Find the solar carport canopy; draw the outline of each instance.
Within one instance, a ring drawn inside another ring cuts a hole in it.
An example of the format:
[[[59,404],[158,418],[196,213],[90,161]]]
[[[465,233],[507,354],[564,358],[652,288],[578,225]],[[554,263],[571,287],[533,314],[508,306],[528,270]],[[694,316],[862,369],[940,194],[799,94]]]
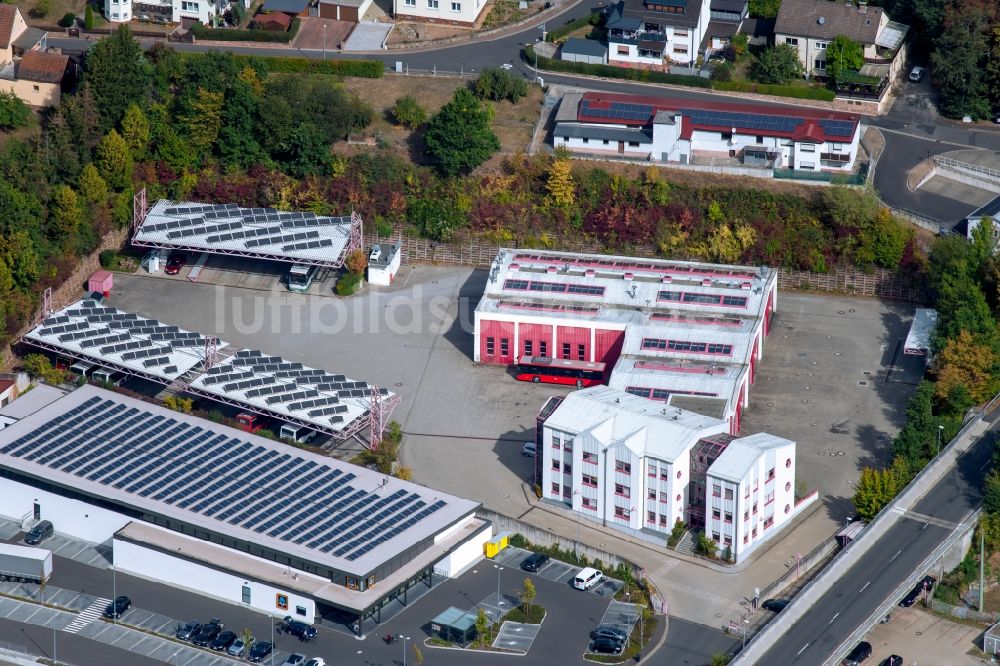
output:
[[[66,489],[154,514],[343,571],[361,573],[372,571],[473,512],[478,504],[327,457],[303,451],[195,417],[178,413],[92,386],[84,386],[0,432],[0,468],[41,479]]]
[[[150,209],[134,235],[132,244],[142,247],[166,248],[260,258],[306,264],[340,267],[350,241],[352,216],[333,217],[307,212],[280,211],[272,208],[247,208],[234,204],[208,204],[157,200]]]

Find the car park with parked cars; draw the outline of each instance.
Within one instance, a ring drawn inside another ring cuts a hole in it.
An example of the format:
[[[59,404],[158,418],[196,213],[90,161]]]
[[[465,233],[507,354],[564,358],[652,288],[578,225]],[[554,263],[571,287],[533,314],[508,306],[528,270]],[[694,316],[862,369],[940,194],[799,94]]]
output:
[[[105,609],[103,613],[104,617],[111,619],[117,619],[129,609],[131,605],[131,601],[129,597],[123,595],[115,598]]]
[[[588,652],[605,654],[618,655],[624,651],[624,645],[622,642],[608,638],[597,638],[591,642]]]
[[[46,539],[52,536],[54,532],[53,524],[47,520],[42,520],[30,530],[24,539],[24,543],[30,545],[37,545]]]
[[[214,641],[219,635],[223,631],[224,625],[219,619],[214,618],[207,623],[204,624],[192,640],[192,643],[198,646],[205,647]]]
[[[872,656],[872,647],[870,643],[863,641],[852,650],[842,662],[842,666],[859,666]]]
[[[936,578],[930,576],[926,576],[899,602],[899,606],[904,607],[908,607],[912,606],[924,591],[930,591],[933,586],[936,582]]]
[[[315,639],[317,634],[316,628],[304,622],[294,619],[290,616],[286,616],[279,626],[279,633],[286,633],[296,637],[301,641],[305,642],[309,642]]]
[[[232,631],[227,630],[220,633],[211,643],[209,647],[214,651],[225,652],[234,643],[238,636]]]
[[[231,656],[240,657],[245,656],[256,640],[253,636],[248,636],[245,638],[242,636],[238,636],[234,642],[228,648],[227,653]]]
[[[305,655],[296,653],[292,653],[282,664],[282,666],[302,666],[306,659]]]
[[[269,641],[259,641],[254,644],[249,651],[247,656],[247,660],[253,663],[260,663],[269,655],[270,655],[273,649],[273,644]]]
[[[189,621],[175,631],[175,638],[182,641],[191,641],[200,630],[202,625],[196,621]]]
[[[595,640],[601,638],[606,638],[623,643],[627,642],[629,637],[627,632],[621,628],[610,625],[600,625],[590,632],[590,639]]]
[[[580,590],[587,590],[603,580],[603,573],[596,569],[588,567],[581,570],[573,579],[573,587]]]
[[[533,572],[537,572],[548,562],[550,558],[547,554],[541,553],[533,553],[522,562],[520,566],[524,571]]]

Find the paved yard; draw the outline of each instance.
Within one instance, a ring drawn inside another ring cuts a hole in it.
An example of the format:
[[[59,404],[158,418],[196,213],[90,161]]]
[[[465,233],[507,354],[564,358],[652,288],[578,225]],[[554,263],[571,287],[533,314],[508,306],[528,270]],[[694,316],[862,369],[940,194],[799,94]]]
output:
[[[355,26],[353,22],[313,17],[300,17],[300,30],[291,45],[299,49],[320,51],[324,49],[324,26],[326,26],[325,35],[325,48],[329,51],[335,51],[342,48]]]
[[[982,648],[981,637],[983,630],[973,626],[952,622],[914,607],[908,608],[895,607],[891,612],[892,620],[886,624],[877,624],[865,639],[873,646],[872,663],[877,663],[892,654],[902,656],[905,666],[943,664],[951,666],[970,666],[987,662],[967,653],[973,648]]]

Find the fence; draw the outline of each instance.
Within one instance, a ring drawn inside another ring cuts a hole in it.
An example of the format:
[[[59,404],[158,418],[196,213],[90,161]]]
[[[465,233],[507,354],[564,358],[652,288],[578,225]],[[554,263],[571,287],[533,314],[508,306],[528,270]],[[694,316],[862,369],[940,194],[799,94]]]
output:
[[[764,599],[780,596],[782,592],[813,568],[828,558],[837,551],[840,545],[836,536],[825,541],[801,558],[796,567],[791,568],[783,575],[761,591],[760,598]]]
[[[931,158],[936,165],[956,169],[973,173],[995,180],[1000,181],[1000,170],[960,161],[940,155],[936,155]]]
[[[929,599],[929,607],[933,611],[950,615],[954,617],[962,619],[990,625],[1000,622],[1000,613],[996,612],[983,612],[964,606],[957,606],[949,604],[934,598]]]

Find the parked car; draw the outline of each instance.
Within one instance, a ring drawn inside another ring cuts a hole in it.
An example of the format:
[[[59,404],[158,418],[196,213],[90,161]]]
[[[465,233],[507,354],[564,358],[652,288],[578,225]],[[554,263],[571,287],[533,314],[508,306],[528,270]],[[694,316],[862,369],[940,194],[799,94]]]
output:
[[[531,572],[537,572],[548,562],[550,558],[548,555],[541,553],[534,553],[526,558],[520,565],[523,570]]]
[[[317,658],[312,658],[305,662],[304,666],[326,666],[326,662],[322,658],[316,657]]]
[[[47,520],[42,520],[30,530],[24,539],[24,543],[30,545],[37,545],[46,539],[52,536],[54,532],[53,524]]]
[[[859,666],[871,656],[872,652],[872,647],[870,643],[863,641],[856,646],[847,656],[842,662],[843,666]]]
[[[603,573],[594,568],[586,567],[579,572],[574,578],[572,582],[574,588],[581,590],[586,590],[600,582],[603,578]]]
[[[522,445],[521,455],[527,457],[536,457],[536,444],[532,442],[527,442]]]
[[[315,639],[317,632],[316,628],[304,622],[294,619],[290,616],[286,616],[279,627],[279,632],[284,632],[296,637],[301,641],[305,642],[309,642]]]
[[[117,619],[129,609],[131,605],[130,597],[122,595],[115,598],[106,608],[103,613],[104,617],[111,619]]]
[[[164,271],[168,275],[177,275],[186,264],[186,257],[183,253],[177,252],[172,252],[168,257]]]
[[[913,67],[909,75],[909,80],[913,82],[918,82],[922,79],[925,72],[924,67],[917,66]]]
[[[303,654],[293,653],[282,663],[282,666],[301,666],[307,657]]]
[[[902,657],[895,655],[891,655],[880,662],[880,666],[903,666],[904,663]]]
[[[234,642],[237,638],[237,635],[233,632],[228,630],[222,632],[211,642],[210,647],[213,650],[221,652],[228,651],[228,649]]]
[[[903,607],[908,607],[912,606],[924,590],[930,590],[936,582],[936,578],[930,576],[926,576],[900,601],[899,605]]]
[[[248,652],[247,660],[254,663],[259,663],[273,651],[273,644],[269,641],[261,641],[255,643]]]
[[[610,625],[600,625],[590,632],[590,638],[595,640],[601,638],[608,638],[623,643],[627,642],[629,637],[626,631],[618,627]]]
[[[195,635],[199,632],[202,626],[201,623],[195,621],[191,621],[178,628],[175,634],[175,638],[182,641],[189,641],[193,639]]]
[[[768,599],[763,602],[761,606],[764,609],[776,613],[780,613],[791,601],[784,599]]]
[[[208,646],[223,631],[224,625],[219,619],[214,618],[207,623],[204,624],[192,640],[193,644],[203,647]]]
[[[598,638],[591,642],[589,649],[590,652],[617,655],[622,653],[624,649],[624,645],[619,641],[606,638]]]
[[[229,655],[239,657],[244,656],[249,650],[255,642],[255,637],[249,636],[245,641],[242,636],[238,636],[234,642],[229,647],[227,651]]]

